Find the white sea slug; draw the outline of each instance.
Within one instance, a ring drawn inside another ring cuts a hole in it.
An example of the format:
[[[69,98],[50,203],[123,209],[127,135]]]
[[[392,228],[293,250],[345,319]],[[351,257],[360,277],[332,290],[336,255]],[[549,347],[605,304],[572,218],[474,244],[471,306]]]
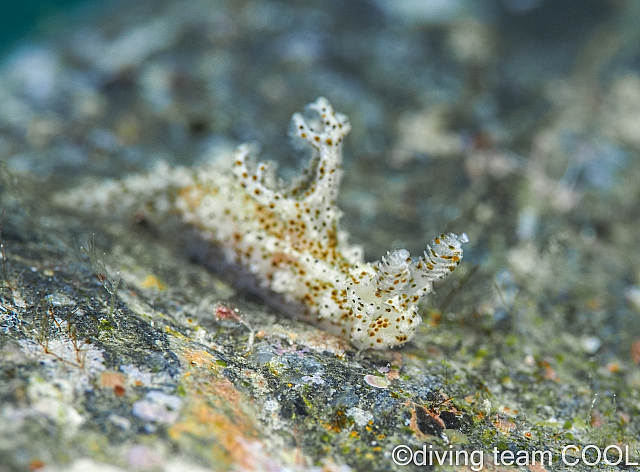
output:
[[[55,197],[55,202],[67,208],[123,218],[138,215],[157,225],[177,216],[185,226],[195,229],[196,237],[221,251],[225,262],[244,269],[264,293],[276,294],[302,317],[348,338],[355,347],[381,349],[399,346],[410,340],[421,322],[417,309],[420,298],[432,291],[432,282],[448,275],[462,259],[461,244],[468,241],[467,235],[443,234],[435,239],[422,256],[413,260],[406,249],[394,249],[375,264],[364,262],[362,247],[348,243],[348,235],[338,227],[342,213],[335,204],[342,175],[342,141],[351,129],[346,115],[335,113],[328,99],[320,98],[307,107],[306,114],[293,114],[291,132],[312,148],[312,158],[308,167],[297,180],[286,186],[277,179],[273,163],[252,162],[250,145],[240,145],[227,167],[213,164],[192,168],[172,168],[164,163],[151,173],[95,185],[87,185]]]

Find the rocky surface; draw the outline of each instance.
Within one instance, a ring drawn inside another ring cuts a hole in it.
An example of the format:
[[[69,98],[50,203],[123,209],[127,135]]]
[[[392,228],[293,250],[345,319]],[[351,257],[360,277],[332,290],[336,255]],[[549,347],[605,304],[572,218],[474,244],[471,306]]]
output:
[[[334,2],[188,1],[116,3],[57,22],[58,26],[10,52],[0,70],[0,146],[2,189],[2,281],[0,303],[0,470],[78,471],[335,470],[411,470],[392,461],[396,446],[459,453],[450,469],[477,470],[512,470],[494,457],[494,450],[520,458],[520,470],[592,470],[581,458],[570,468],[561,461],[564,446],[618,446],[637,463],[640,407],[640,227],[639,220],[640,83],[636,2],[586,1],[579,15],[553,2],[476,2],[406,2],[407,9],[381,1]],[[395,245],[417,252],[441,231],[465,231],[470,238],[463,263],[420,308],[427,325],[401,350],[357,353],[346,341],[287,316],[193,259],[192,243],[179,227],[159,230],[141,220],[113,221],[54,209],[50,196],[95,178],[96,182],[150,169],[162,161],[184,166],[224,158],[242,141],[261,141],[263,156],[279,161],[284,179],[296,173],[306,161],[286,144],[285,128],[292,113],[321,94],[349,116],[354,129],[345,142],[345,174],[339,204],[345,213],[343,224],[371,261]],[[532,464],[533,453],[549,451],[553,464]],[[585,455],[587,463],[597,460],[593,447]],[[600,470],[624,469],[600,461]]]

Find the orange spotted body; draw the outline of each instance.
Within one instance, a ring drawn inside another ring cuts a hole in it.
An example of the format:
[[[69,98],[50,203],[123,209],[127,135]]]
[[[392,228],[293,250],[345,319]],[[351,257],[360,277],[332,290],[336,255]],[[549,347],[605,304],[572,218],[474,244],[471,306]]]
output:
[[[122,217],[142,212],[159,225],[165,217],[177,215],[185,225],[195,228],[200,238],[220,248],[227,262],[240,266],[253,275],[261,289],[280,295],[324,327],[343,335],[359,348],[381,349],[399,346],[410,340],[421,321],[417,308],[420,299],[432,290],[432,282],[448,275],[462,259],[461,244],[467,241],[466,235],[444,234],[435,239],[422,256],[414,260],[404,248],[391,251],[376,264],[364,262],[362,247],[348,243],[347,233],[340,229],[341,212],[336,204],[342,173],[342,141],[351,129],[347,117],[334,111],[327,99],[321,98],[308,106],[307,114],[293,114],[291,132],[312,149],[312,160],[300,178],[286,186],[277,179],[271,162],[252,162],[250,145],[240,145],[230,161],[230,168],[208,165],[193,169],[163,165],[147,175],[135,175],[116,182],[84,187],[57,196],[56,202],[67,207]]]

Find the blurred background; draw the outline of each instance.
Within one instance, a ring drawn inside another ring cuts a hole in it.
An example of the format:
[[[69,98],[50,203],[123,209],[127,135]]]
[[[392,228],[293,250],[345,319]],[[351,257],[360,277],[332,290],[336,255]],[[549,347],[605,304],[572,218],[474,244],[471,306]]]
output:
[[[0,8],[0,54],[4,54],[15,44],[29,35],[37,35],[38,31],[42,31],[51,28],[51,23],[57,15],[67,15],[69,11],[80,5],[96,4],[101,2],[96,0],[92,1],[82,0],[26,0],[19,2],[4,2]]]
[[[132,224],[109,225],[96,218],[78,219],[48,206],[51,195],[93,179],[98,182],[146,171],[162,162],[188,166],[227,161],[234,147],[243,142],[260,143],[262,159],[277,160],[284,181],[299,173],[309,160],[287,142],[287,125],[292,114],[320,96],[327,96],[336,110],[349,116],[353,129],[345,141],[344,179],[338,203],[345,215],[341,223],[371,262],[398,246],[419,255],[434,236],[447,231],[469,234],[463,262],[420,309],[426,323],[414,340],[379,362],[404,391],[392,398],[387,389],[361,389],[360,366],[326,351],[285,351],[267,336],[255,341],[268,359],[316,357],[314,366],[334,365],[351,372],[313,387],[319,407],[306,417],[291,413],[283,419],[318,460],[330,450],[339,463],[380,457],[370,448],[379,441],[387,449],[396,438],[425,439],[406,426],[418,416],[410,402],[464,409],[471,428],[463,430],[473,446],[524,449],[569,441],[629,443],[640,437],[640,157],[640,2],[633,0],[117,0],[96,2],[4,2],[0,16],[0,175],[3,179],[4,234],[12,280],[29,281],[43,253],[57,272],[20,288],[44,294],[54,279],[71,294],[79,287],[74,268],[73,244],[61,255],[45,255],[43,239],[29,246],[33,221],[61,239],[94,233],[125,262],[123,277],[150,306],[164,303],[169,314],[214,298],[208,284],[191,284],[182,254],[143,258],[145,240],[172,250],[175,238],[162,243]],[[373,411],[384,428],[360,441],[348,435],[342,399],[329,406],[334,383],[350,390],[348,403]],[[285,403],[287,392],[306,390],[296,369],[269,392],[292,412],[304,412],[306,399]],[[239,293],[235,299],[258,329],[270,330],[276,316]],[[150,294],[134,278],[143,270],[165,279],[172,290]],[[17,181],[35,220],[19,220],[21,209],[11,197]],[[245,346],[221,331],[222,342],[245,360]],[[91,423],[99,430],[107,408],[97,401]],[[32,334],[19,326],[5,329],[21,342]],[[359,361],[377,375],[376,358],[366,354]],[[207,314],[187,321],[219,329]],[[264,373],[262,361],[247,360],[250,369]],[[455,399],[455,403],[439,402],[436,389]],[[228,376],[244,390],[244,373]],[[22,274],[11,274],[20,259],[26,261]],[[116,360],[129,351],[111,346]],[[256,391],[257,412],[264,395]],[[275,441],[270,451],[283,450]]]

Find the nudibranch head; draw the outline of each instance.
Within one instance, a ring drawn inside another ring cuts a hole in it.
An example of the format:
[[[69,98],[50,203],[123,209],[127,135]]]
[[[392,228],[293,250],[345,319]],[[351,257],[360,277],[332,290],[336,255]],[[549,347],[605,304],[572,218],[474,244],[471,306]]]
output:
[[[414,261],[406,249],[398,249],[388,252],[377,265],[374,275],[362,279],[349,287],[348,293],[355,319],[351,329],[351,339],[353,344],[360,348],[378,348],[402,345],[411,339],[422,320],[417,311],[420,299],[432,291],[434,281],[445,277],[455,269],[462,259],[462,249],[461,244],[468,241],[466,234],[460,236],[450,233],[441,235],[432,242],[422,256]]]

